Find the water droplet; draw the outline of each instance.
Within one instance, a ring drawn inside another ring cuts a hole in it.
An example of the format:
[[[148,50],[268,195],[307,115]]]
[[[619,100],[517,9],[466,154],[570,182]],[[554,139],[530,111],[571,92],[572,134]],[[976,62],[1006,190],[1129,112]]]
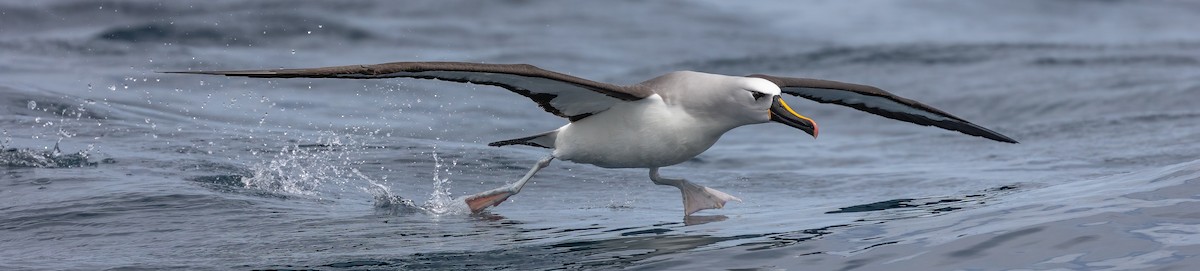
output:
[[[294,49],[292,49],[291,52],[291,54],[294,54],[292,55],[296,54],[296,50]]]
[[[117,87],[115,85],[111,85],[106,88],[111,91],[116,91]]]
[[[27,105],[30,110],[36,110],[37,106],[37,104],[36,102],[31,100],[32,101],[29,101]]]

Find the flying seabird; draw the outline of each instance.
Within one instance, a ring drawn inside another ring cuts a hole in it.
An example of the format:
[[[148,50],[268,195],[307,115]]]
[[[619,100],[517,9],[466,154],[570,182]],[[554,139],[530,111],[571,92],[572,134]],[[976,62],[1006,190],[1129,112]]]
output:
[[[622,86],[593,81],[524,64],[492,64],[453,62],[394,62],[381,64],[292,69],[212,71],[180,71],[167,73],[203,74],[263,78],[344,78],[348,79],[405,78],[429,79],[497,86],[529,98],[549,113],[568,119],[568,123],[554,130],[530,136],[493,142],[489,146],[525,145],[551,149],[551,154],[540,160],[518,181],[501,187],[461,198],[476,213],[500,204],[519,192],[536,173],[557,159],[609,168],[648,168],[651,181],[656,184],[673,186],[681,190],[685,216],[704,209],[722,208],[727,201],[739,199],[723,192],[682,179],[667,178],[659,175],[659,168],[679,164],[707,150],[725,133],[740,126],[775,121],[803,131],[815,137],[819,134],[816,122],[796,112],[780,96],[785,93],[820,102],[846,106],[888,118],[928,126],[933,126],[1006,143],[1018,143],[1013,139],[932,107],[871,86],[816,79],[782,77],[759,74],[744,76],[733,76],[687,71],[672,72],[637,84]]]

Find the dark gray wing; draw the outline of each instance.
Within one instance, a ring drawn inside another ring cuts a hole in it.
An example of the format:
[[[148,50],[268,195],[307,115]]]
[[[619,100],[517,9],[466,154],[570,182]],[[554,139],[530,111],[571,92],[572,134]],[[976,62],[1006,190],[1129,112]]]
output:
[[[823,103],[831,103],[846,106],[888,118],[929,126],[933,126],[966,134],[1009,143],[1019,143],[1011,138],[972,123],[943,111],[910,99],[898,96],[876,87],[825,80],[802,78],[779,77],[759,74],[749,76],[768,80],[778,85],[783,92]]]
[[[543,69],[528,64],[491,64],[456,62],[395,62],[371,65],[357,65],[295,69],[211,71],[175,71],[166,73],[202,74],[264,78],[336,78],[359,79],[392,78],[396,77],[440,80],[496,86],[504,88],[531,99],[548,112],[574,121],[605,110],[619,102],[638,100],[654,94],[651,90],[638,86],[620,86],[593,81]]]

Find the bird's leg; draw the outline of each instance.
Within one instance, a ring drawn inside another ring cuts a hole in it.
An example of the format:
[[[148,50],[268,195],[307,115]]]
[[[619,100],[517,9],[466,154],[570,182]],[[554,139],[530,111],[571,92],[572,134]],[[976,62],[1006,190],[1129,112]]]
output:
[[[547,156],[536,163],[534,167],[519,180],[517,182],[494,189],[469,196],[464,199],[467,204],[473,213],[478,213],[491,206],[497,206],[504,202],[507,198],[520,192],[524,185],[539,171],[550,164],[555,156]]]
[[[661,177],[658,172],[659,168],[651,168],[650,173],[651,180],[656,184],[673,186],[681,190],[686,216],[701,210],[722,208],[727,201],[732,200],[742,202],[739,198],[734,197],[723,192],[710,188],[694,184],[684,179],[672,179]]]

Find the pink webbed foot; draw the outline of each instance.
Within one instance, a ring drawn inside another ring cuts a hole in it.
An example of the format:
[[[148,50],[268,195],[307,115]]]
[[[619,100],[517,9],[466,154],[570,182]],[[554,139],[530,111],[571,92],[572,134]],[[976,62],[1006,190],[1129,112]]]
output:
[[[689,182],[685,182],[679,186],[683,196],[683,200],[685,211],[685,216],[690,215],[698,211],[708,209],[722,209],[726,202],[731,201],[736,201],[741,202],[742,200],[723,192],[710,188],[693,184]]]
[[[505,201],[511,196],[517,194],[509,191],[498,191],[494,190],[492,191],[485,192],[470,196],[464,199],[472,213],[478,213],[490,207],[498,206]]]

